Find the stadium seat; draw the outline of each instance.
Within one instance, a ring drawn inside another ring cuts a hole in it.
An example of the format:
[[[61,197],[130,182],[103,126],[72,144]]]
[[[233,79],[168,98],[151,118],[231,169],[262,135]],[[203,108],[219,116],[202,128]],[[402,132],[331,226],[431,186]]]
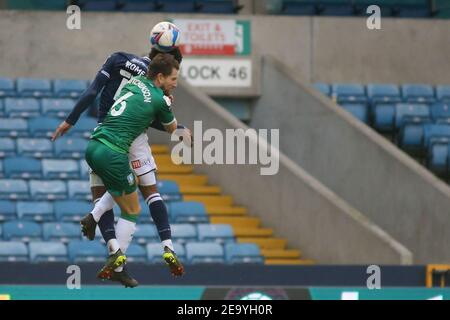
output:
[[[18,218],[22,220],[41,222],[54,221],[54,216],[53,203],[46,201],[39,201],[41,202],[33,201],[21,201],[17,203],[17,210]]]
[[[143,263],[147,261],[147,253],[145,247],[138,244],[134,244],[132,243],[127,249],[126,253],[125,253],[127,257],[127,262],[139,262]]]
[[[93,118],[87,117],[85,118],[80,118],[76,125],[72,127],[70,131],[69,130],[69,135],[72,137],[80,137],[89,138],[93,131],[97,126],[98,124],[96,120]]]
[[[145,244],[152,241],[159,241],[159,236],[156,228],[155,225],[151,224],[136,224],[136,230],[133,237],[137,243],[141,244]]]
[[[157,186],[158,190],[161,195],[162,198],[166,201],[181,201],[182,199],[178,184],[174,181],[164,180],[159,180],[161,181],[157,181]]]
[[[395,114],[395,104],[386,104],[378,104],[373,110],[373,124],[374,128],[380,131],[385,132],[394,132]]]
[[[416,103],[432,103],[435,101],[433,88],[431,85],[419,84],[403,84],[402,87],[402,92],[403,98],[405,102]]]
[[[67,190],[65,182],[61,181],[45,181],[31,180],[29,184],[30,188],[30,193],[32,197],[36,200],[52,200],[65,199],[67,196]]]
[[[6,98],[4,101],[4,112],[6,116],[14,118],[27,118],[36,117],[40,115],[40,105],[38,100],[34,98]]]
[[[251,243],[226,243],[225,246],[225,252],[226,262],[230,264],[245,263],[253,263],[260,264],[264,263],[264,259],[261,255],[258,245]]]
[[[447,178],[449,173],[448,169],[448,165],[449,141],[437,141],[432,143],[428,149],[427,160],[427,166],[431,172],[440,177]]]
[[[329,97],[331,93],[331,90],[330,85],[329,85],[325,83],[316,83],[312,86],[314,86],[314,88],[326,96]]]
[[[202,13],[226,14],[232,14],[238,11],[239,8],[233,0],[200,0],[196,1],[197,8],[197,12]]]
[[[199,243],[194,242],[190,242],[186,244],[186,253],[187,259],[191,264],[210,263],[225,263],[224,256],[224,251],[222,245],[214,242],[205,242]]]
[[[79,1],[79,4],[82,5],[82,10],[89,11],[115,11],[117,7],[117,3],[116,1],[106,0],[82,0],[84,1]]]
[[[64,137],[55,141],[55,155],[60,158],[66,158],[79,159],[84,158],[84,154],[86,150],[89,140],[81,138],[68,138]]]
[[[424,146],[427,150],[434,143],[448,143],[450,140],[450,124],[444,123],[440,123],[432,124],[434,123],[429,123],[424,125]]]
[[[156,1],[148,0],[127,0],[120,9],[125,12],[153,12],[158,10],[157,6]]]
[[[171,229],[172,239],[174,242],[178,242],[183,244],[190,241],[197,241],[198,237],[197,235],[197,231],[195,227],[195,225],[187,223],[185,224],[171,224]]]
[[[89,167],[87,163],[84,159],[83,159],[79,161],[80,175],[80,179],[89,178]]]
[[[70,199],[87,200],[91,200],[91,196],[90,187],[89,181],[71,180],[68,183],[68,194]]]
[[[395,3],[391,0],[354,0],[355,9],[358,14],[363,15],[368,15],[367,10],[368,7],[372,5],[377,5],[380,9],[381,13],[380,11],[382,17],[388,17],[393,15],[393,7]]]
[[[398,129],[402,127],[406,122],[413,121],[417,122],[420,121],[428,121],[431,119],[430,108],[425,104],[410,104],[400,103],[396,105],[395,122],[395,127]]]
[[[0,182],[0,199],[12,199],[10,200],[26,199],[29,197],[28,188],[28,186],[26,182],[22,180],[10,179],[9,180],[5,179],[1,179]]]
[[[4,160],[3,163],[5,176],[9,178],[14,178],[31,179],[29,178],[37,179],[42,177],[42,170],[41,161],[37,159],[26,157],[12,157]]]
[[[70,99],[53,99],[45,98],[47,99],[42,99],[41,103],[42,115],[44,115],[48,117],[55,117],[64,118],[69,115],[69,114],[72,110],[75,103],[74,100]]]
[[[43,227],[43,239],[47,241],[60,241],[64,243],[67,243],[72,240],[79,240],[81,236],[81,231],[79,223],[65,223],[53,222],[43,223],[42,229]]]
[[[401,95],[400,90],[398,86],[394,84],[367,84],[367,93],[372,109],[372,113],[378,104],[390,104],[397,103],[401,102]]]
[[[398,5],[395,7],[397,16],[401,17],[414,18],[426,18],[431,16],[431,10],[430,5],[427,0],[401,0],[403,1],[398,1]]]
[[[86,90],[87,86],[87,82],[83,80],[58,79],[54,80],[54,95],[61,98],[77,98]],[[73,100],[68,100],[72,101],[73,104]]]
[[[16,96],[16,92],[13,80],[8,78],[0,77],[0,98],[5,97],[12,97]]]
[[[4,178],[3,165],[3,163],[0,158],[0,179]]]
[[[315,0],[298,0],[294,1],[283,1],[281,8],[281,13],[287,15],[314,15],[317,13],[316,2]],[[278,13],[277,11],[278,5],[274,4],[270,6],[268,11],[272,13]]]
[[[42,162],[42,168],[44,179],[79,179],[79,171],[78,162],[75,160],[48,159],[43,159]]]
[[[66,200],[68,201],[56,201],[54,204],[54,208],[55,214],[57,221],[66,222],[79,222],[81,219],[83,217],[92,210],[93,207],[92,204],[86,201]]]
[[[436,96],[439,101],[444,102],[450,103],[450,85],[439,85],[437,86],[436,87]]]
[[[4,100],[0,98],[0,117],[7,117],[5,116],[4,105]]]
[[[333,16],[350,16],[354,14],[354,10],[353,8],[352,1],[350,0],[318,0],[318,11],[320,15]]]
[[[433,121],[438,122],[449,122],[450,120],[450,100],[448,103],[442,102],[437,102],[431,105],[430,109],[431,113],[431,117]]]
[[[11,221],[3,223],[3,238],[6,240],[16,241],[29,242],[35,240],[40,240],[42,236],[42,230],[40,224],[34,222],[28,221],[15,220]]]
[[[25,97],[50,97],[53,93],[51,88],[51,84],[50,80],[46,79],[17,78],[17,91],[20,96]]]
[[[235,241],[233,230],[231,226],[227,224],[200,224],[197,226],[198,232],[198,240],[201,242],[216,242],[222,244]]]
[[[0,261],[5,262],[5,261],[12,262],[28,262],[28,248],[24,243],[16,241],[0,241]]]
[[[107,255],[107,251],[104,245],[97,241],[96,241],[71,240],[68,245],[68,252],[70,261],[74,263],[87,262],[105,262]]]
[[[21,119],[0,118],[0,137],[23,137],[28,136],[28,125],[26,120],[22,119]]]
[[[338,104],[342,104],[347,103],[345,104],[356,103],[366,103],[367,99],[365,93],[364,85],[347,83],[343,83],[341,84],[332,84],[332,97],[334,97]]]
[[[361,121],[367,124],[369,121],[369,113],[368,106],[365,104],[347,104],[345,103],[341,105],[342,108],[351,114],[356,118]]]
[[[16,204],[17,203],[9,200],[0,200],[0,222],[16,219],[17,217]]]
[[[38,158],[49,157],[53,157],[53,147],[52,142],[48,139],[39,138],[35,139],[31,138],[18,138],[17,141],[17,150],[18,154],[25,156]]]
[[[400,129],[398,140],[398,144],[400,148],[409,153],[413,155],[421,157],[424,156],[425,150],[423,145],[424,131],[424,124],[430,121],[424,120],[419,118],[420,119],[413,119],[406,122],[404,124]]]
[[[147,257],[147,261],[152,264],[163,264],[164,260],[162,259],[163,249],[160,243],[152,243],[146,245]],[[184,246],[178,243],[174,243],[174,249],[176,254],[182,263],[186,262],[186,254]]]
[[[209,223],[209,219],[206,213],[206,210],[203,203],[191,201],[186,201],[182,202],[172,202],[168,204],[169,210],[169,216],[174,223]]]
[[[15,142],[13,139],[9,138],[0,138],[0,158],[10,157],[15,155],[16,153],[16,149]]]
[[[61,122],[61,120],[56,118],[38,117],[39,118],[34,118],[30,119],[28,123],[29,129],[31,135],[36,138],[41,137],[51,137],[52,134],[59,125]]]
[[[68,257],[67,250],[66,246],[62,243],[58,242],[44,242],[41,241],[37,242],[31,242],[29,245],[30,262],[68,262]]]
[[[161,9],[159,10],[163,12],[178,13],[184,13],[182,12],[190,13],[188,12],[194,13],[196,10],[196,5],[195,1],[189,0],[157,0],[157,6]]]

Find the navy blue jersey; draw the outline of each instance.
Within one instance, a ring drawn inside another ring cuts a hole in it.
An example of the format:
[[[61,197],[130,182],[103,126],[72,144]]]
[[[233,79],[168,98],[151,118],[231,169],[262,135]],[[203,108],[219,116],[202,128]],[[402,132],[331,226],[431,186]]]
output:
[[[73,126],[78,120],[81,114],[94,102],[97,95],[101,92],[98,114],[98,122],[102,122],[106,116],[115,99],[119,96],[121,90],[131,77],[146,74],[150,60],[148,57],[140,57],[132,54],[121,52],[116,52],[109,56],[97,74],[94,80],[78,100],[74,108],[65,121]]]

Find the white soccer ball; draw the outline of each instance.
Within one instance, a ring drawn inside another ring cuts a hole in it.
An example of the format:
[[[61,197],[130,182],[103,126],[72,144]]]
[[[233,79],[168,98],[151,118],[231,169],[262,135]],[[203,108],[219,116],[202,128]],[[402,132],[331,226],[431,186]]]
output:
[[[168,22],[161,22],[156,25],[152,29],[150,37],[150,41],[153,46],[160,51],[164,52],[168,52],[179,46],[180,40],[180,31],[175,24]]]

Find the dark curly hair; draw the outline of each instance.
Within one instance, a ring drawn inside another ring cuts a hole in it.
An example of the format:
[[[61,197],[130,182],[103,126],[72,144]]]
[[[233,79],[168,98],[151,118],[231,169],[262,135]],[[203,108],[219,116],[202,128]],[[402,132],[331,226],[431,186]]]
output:
[[[179,47],[177,47],[172,50],[168,52],[162,52],[153,47],[150,52],[149,55],[150,60],[153,60],[158,54],[162,54],[166,53],[172,55],[179,64],[181,64],[183,57]]]

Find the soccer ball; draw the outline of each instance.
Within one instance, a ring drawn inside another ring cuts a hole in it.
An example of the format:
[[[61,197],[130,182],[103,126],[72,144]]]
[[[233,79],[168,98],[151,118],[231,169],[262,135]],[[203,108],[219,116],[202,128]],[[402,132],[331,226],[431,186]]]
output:
[[[161,22],[154,26],[151,32],[150,39],[151,44],[157,49],[162,52],[168,52],[179,46],[180,38],[180,32],[178,28],[173,23],[167,22]]]

